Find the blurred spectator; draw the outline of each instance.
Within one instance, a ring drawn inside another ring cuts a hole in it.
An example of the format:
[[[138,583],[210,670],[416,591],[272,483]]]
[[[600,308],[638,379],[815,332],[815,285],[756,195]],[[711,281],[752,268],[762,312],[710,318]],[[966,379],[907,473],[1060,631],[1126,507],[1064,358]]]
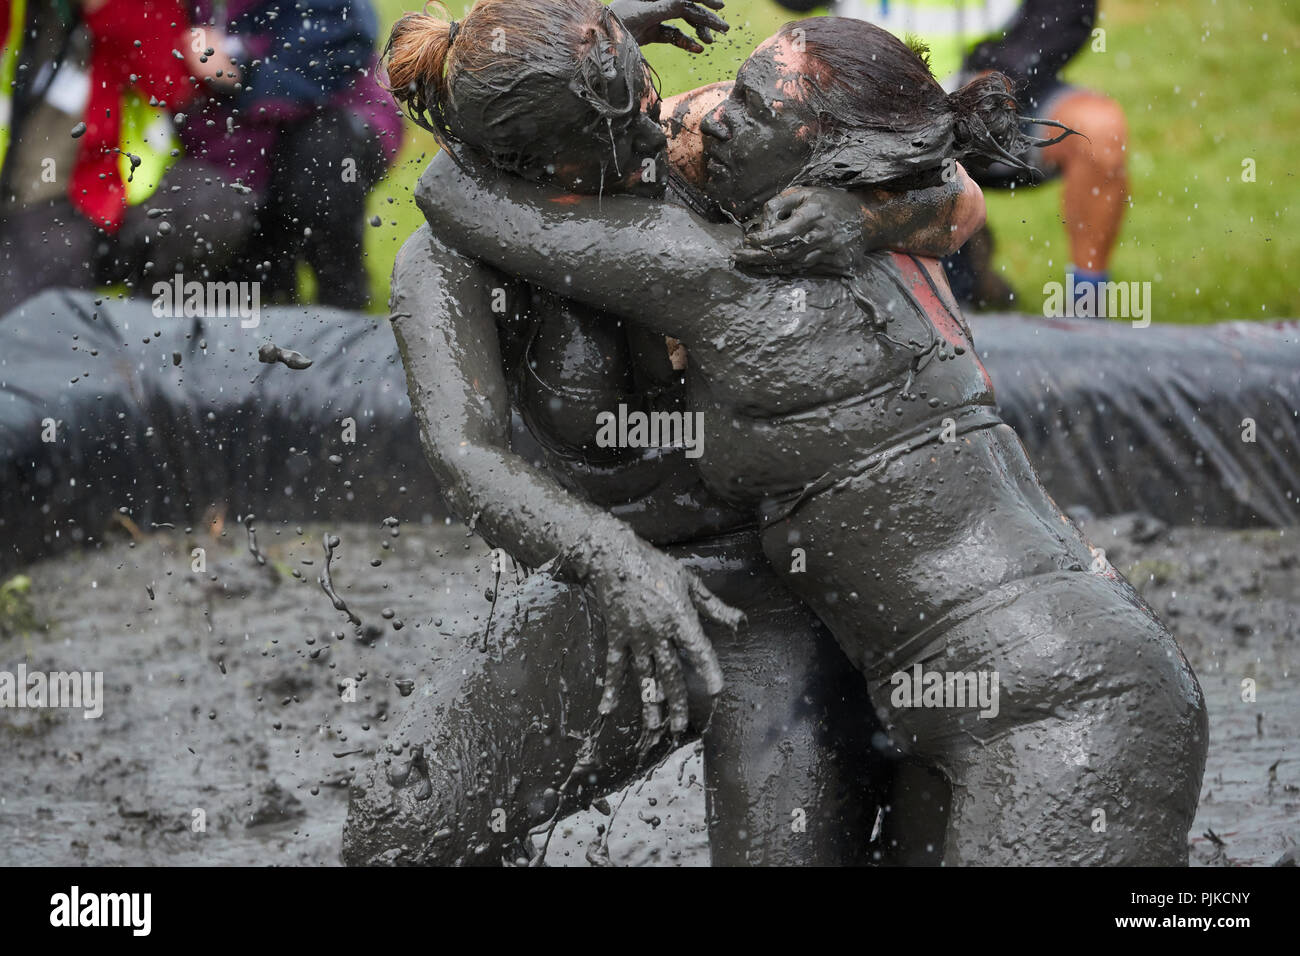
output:
[[[151,109],[184,107],[195,91],[185,65],[174,54],[186,24],[181,0],[88,0],[80,5],[63,0],[46,3],[0,1],[0,29],[5,43],[0,73],[5,101],[3,162],[0,166],[0,269],[8,297],[15,302],[51,285],[91,285],[101,280],[127,216],[128,169],[132,183],[142,168],[154,175],[161,167],[124,148],[124,122],[129,103],[147,95]]]
[[[52,285],[86,286],[122,281],[147,294],[155,280],[185,270],[199,277],[263,279],[269,299],[294,297],[300,257],[315,271],[321,302],[353,309],[365,305],[368,286],[363,265],[364,199],[400,146],[400,115],[376,78],[376,18],[367,0],[91,0],[46,4],[22,3],[0,0],[0,27],[7,37],[0,79],[11,93],[4,128],[11,142],[0,171],[0,271],[13,301]]]
[[[231,0],[223,4],[200,0],[191,4],[195,22],[216,24],[199,30],[212,48],[249,65],[247,78],[235,95],[212,94],[183,124],[181,135],[187,153],[263,196],[256,225],[236,267],[244,279],[256,274],[263,282],[263,301],[293,299],[297,289],[297,261],[303,260],[314,273],[320,303],[345,308],[363,308],[369,296],[363,257],[366,196],[398,154],[402,127],[400,113],[378,79],[377,19],[369,0]]]
[[[1119,234],[1128,194],[1125,161],[1127,130],[1121,106],[1101,94],[1073,87],[1060,79],[1059,71],[1093,39],[1097,0],[985,0],[977,3],[947,0],[837,0],[833,13],[870,21],[900,36],[915,35],[929,45],[932,69],[950,91],[979,73],[996,69],[1016,82],[1022,114],[1053,120],[1085,134],[1035,152],[1027,159],[1050,177],[1063,177],[1062,210],[1067,231],[1076,295],[1082,294],[1085,284],[1107,280],[1110,257]],[[986,230],[946,262],[955,292],[964,300],[980,306],[1006,306],[1010,290],[988,266],[992,243]],[[972,175],[985,189],[1033,185],[1002,165]],[[788,9],[804,12],[825,5],[802,0],[776,0]],[[1057,131],[1035,126],[1034,134],[1051,136]]]

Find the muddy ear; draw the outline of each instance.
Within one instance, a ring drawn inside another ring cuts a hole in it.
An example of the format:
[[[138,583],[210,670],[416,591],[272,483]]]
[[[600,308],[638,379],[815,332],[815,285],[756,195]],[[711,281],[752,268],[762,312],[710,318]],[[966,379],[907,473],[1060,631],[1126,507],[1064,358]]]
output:
[[[884,185],[901,181],[913,183],[940,177],[945,158],[951,156],[954,140],[952,117],[945,117],[923,127],[910,129],[871,129],[843,131],[818,142],[812,158],[797,178],[796,185],[823,185],[850,189]]]

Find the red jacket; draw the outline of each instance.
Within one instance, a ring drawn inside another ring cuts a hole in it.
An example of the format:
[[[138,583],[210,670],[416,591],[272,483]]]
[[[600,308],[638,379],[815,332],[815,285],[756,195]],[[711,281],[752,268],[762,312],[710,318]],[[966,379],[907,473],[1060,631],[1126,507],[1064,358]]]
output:
[[[126,195],[118,161],[123,95],[131,88],[173,111],[181,109],[195,96],[196,87],[181,56],[182,44],[190,43],[189,22],[182,0],[109,0],[100,9],[83,17],[91,35],[90,96],[84,119],[87,128],[81,138],[69,189],[70,200],[89,220],[113,233],[121,226],[126,207]]]

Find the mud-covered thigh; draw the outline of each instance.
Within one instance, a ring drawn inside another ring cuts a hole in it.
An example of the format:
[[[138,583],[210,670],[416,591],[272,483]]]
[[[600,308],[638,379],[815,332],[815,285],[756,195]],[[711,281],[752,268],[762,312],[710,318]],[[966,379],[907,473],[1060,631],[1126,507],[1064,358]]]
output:
[[[714,863],[849,865],[879,861],[878,848],[869,839],[893,771],[893,750],[873,713],[866,685],[820,621],[785,588],[760,554],[755,537],[749,567],[722,574],[703,572],[704,581],[723,599],[745,611],[748,623],[738,634],[712,633],[727,683],[704,741],[711,845]]]
[[[494,641],[486,652],[475,638],[462,641],[435,668],[368,769],[353,785],[343,851],[347,863],[499,863],[530,828],[554,812],[557,791],[569,776],[585,736],[594,723],[601,690],[595,679],[604,670],[604,642],[592,633],[581,593],[535,574],[520,584],[500,584]],[[594,788],[611,787],[634,769],[636,696],[628,693],[626,704],[607,726],[599,741],[602,779],[584,781]]]

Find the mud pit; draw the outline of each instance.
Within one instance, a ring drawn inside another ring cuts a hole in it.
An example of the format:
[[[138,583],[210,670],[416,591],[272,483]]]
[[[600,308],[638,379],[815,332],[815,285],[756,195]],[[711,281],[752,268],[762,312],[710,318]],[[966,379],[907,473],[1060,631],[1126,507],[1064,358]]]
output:
[[[256,525],[263,566],[250,553],[245,529],[230,521],[223,532],[165,530],[29,566],[30,609],[43,625],[25,636],[0,637],[0,671],[103,671],[105,707],[101,719],[85,720],[80,710],[0,709],[0,864],[320,864],[337,865],[350,777],[368,763],[426,674],[483,644],[493,578],[486,549],[459,524],[381,525],[292,526],[266,521]],[[1085,532],[1130,579],[1170,626],[1196,669],[1210,709],[1211,744],[1197,819],[1190,837],[1194,865],[1270,865],[1300,844],[1300,696],[1293,691],[1300,613],[1300,537],[1293,532],[1168,529],[1151,519],[1126,517],[1086,521]],[[619,865],[702,865],[708,862],[700,757],[689,746],[671,756],[654,778],[632,792],[615,815],[609,843],[611,859]],[[600,817],[590,812],[561,823],[547,859],[552,865],[582,865]],[[326,532],[340,537],[332,574],[339,594],[364,622],[361,638],[318,587]],[[206,573],[191,572],[193,547],[206,549]],[[1257,701],[1243,702],[1242,681],[1255,680]],[[355,680],[355,702],[344,701],[349,679]]]

